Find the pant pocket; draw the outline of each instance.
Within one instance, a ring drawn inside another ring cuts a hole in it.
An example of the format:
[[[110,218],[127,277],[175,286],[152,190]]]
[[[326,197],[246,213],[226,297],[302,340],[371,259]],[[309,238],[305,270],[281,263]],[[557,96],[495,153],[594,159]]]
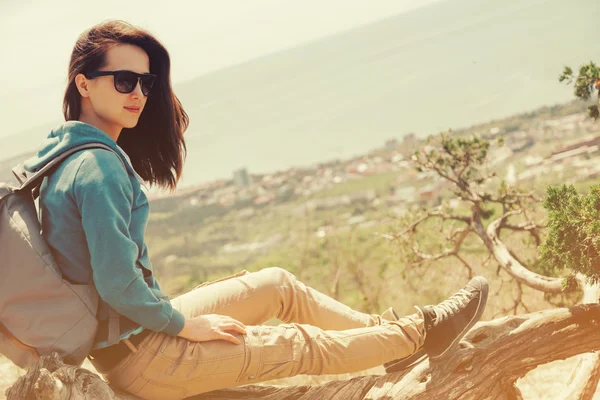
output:
[[[298,336],[298,332],[294,325],[290,324],[282,324],[275,327],[259,327],[259,334],[261,350],[260,363],[257,373],[257,375],[261,381],[274,379],[285,378],[293,376],[297,373],[299,366],[302,341]]]
[[[195,287],[194,290],[208,285],[227,280],[242,276],[243,276],[250,273],[246,270],[243,270],[239,272],[216,280],[211,281],[207,281]]]

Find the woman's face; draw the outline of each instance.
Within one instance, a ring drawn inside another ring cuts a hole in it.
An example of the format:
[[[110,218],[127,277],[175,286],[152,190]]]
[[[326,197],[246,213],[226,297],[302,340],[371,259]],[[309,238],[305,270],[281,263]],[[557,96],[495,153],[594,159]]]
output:
[[[82,97],[82,121],[95,125],[113,137],[115,132],[118,137],[122,128],[131,128],[135,127],[147,101],[147,97],[143,95],[139,80],[133,92],[125,94],[119,92],[115,89],[113,76],[102,76],[91,79],[85,78],[81,73],[77,78],[85,90],[80,90]],[[106,54],[106,65],[99,70],[106,71],[128,70],[141,74],[150,72],[149,65],[149,58],[145,51],[139,47],[127,44],[120,44],[108,50]],[[129,107],[140,107],[137,112],[128,110]]]

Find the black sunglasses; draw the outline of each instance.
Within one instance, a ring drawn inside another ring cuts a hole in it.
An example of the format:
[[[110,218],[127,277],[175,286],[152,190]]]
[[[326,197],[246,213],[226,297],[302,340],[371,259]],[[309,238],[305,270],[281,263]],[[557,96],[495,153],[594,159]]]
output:
[[[143,74],[139,74],[128,70],[120,70],[118,71],[97,71],[88,73],[84,73],[84,76],[89,79],[96,78],[96,77],[112,75],[114,76],[114,88],[120,93],[125,93],[125,94],[133,92],[139,80],[141,83],[141,89],[144,96],[148,96],[156,80],[157,76],[154,74],[147,73]]]

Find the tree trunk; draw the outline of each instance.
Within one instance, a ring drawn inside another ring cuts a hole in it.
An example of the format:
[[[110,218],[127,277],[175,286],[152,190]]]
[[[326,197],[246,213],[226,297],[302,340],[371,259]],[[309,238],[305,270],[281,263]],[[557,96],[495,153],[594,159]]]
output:
[[[505,317],[491,321],[478,323],[465,337],[457,348],[439,360],[433,361],[426,360],[416,365],[413,369],[379,376],[363,376],[344,381],[336,381],[317,386],[274,387],[253,385],[215,391],[193,397],[193,399],[294,399],[307,400],[328,399],[337,400],[360,399],[408,399],[421,400],[434,398],[476,400],[487,398],[498,399],[518,399],[522,398],[515,381],[542,364],[600,350],[600,304],[585,304],[569,308],[553,309],[524,315]],[[64,365],[57,358],[46,357],[39,363],[7,390],[7,400],[27,398],[49,400],[67,400],[69,389],[76,395],[69,399],[92,399],[97,400],[122,399],[134,400],[134,396],[118,393],[113,397],[106,384],[97,376],[90,383],[90,373],[83,369]],[[595,352],[589,364],[581,363],[577,370],[586,370],[584,381],[575,381],[571,388],[565,389],[565,394],[575,394],[574,399],[587,399],[588,393],[593,392],[598,380],[598,363]],[[44,388],[44,393],[35,393],[35,387]]]
[[[579,358],[579,363],[572,373],[567,386],[561,393],[559,398],[566,399],[592,400],[596,391],[600,377],[600,356],[598,352],[583,354]],[[600,294],[600,285],[587,283],[587,277],[579,273],[577,277],[581,288],[583,288],[583,295],[582,304],[591,304],[598,303],[598,299]]]
[[[572,374],[566,387],[559,396],[560,399],[592,400],[596,391],[598,385],[598,381],[600,377],[600,358],[597,352],[589,353],[579,356],[579,362]]]

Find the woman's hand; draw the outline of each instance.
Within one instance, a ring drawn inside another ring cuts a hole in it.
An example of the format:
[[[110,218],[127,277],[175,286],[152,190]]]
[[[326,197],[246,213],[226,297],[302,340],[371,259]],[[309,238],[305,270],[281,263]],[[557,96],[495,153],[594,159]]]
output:
[[[225,340],[237,344],[241,344],[240,340],[231,334],[224,331],[234,331],[242,334],[246,334],[245,325],[238,321],[228,316],[213,314],[208,314],[199,316],[195,318],[186,318],[184,327],[178,336],[193,342],[199,342],[215,340]]]

